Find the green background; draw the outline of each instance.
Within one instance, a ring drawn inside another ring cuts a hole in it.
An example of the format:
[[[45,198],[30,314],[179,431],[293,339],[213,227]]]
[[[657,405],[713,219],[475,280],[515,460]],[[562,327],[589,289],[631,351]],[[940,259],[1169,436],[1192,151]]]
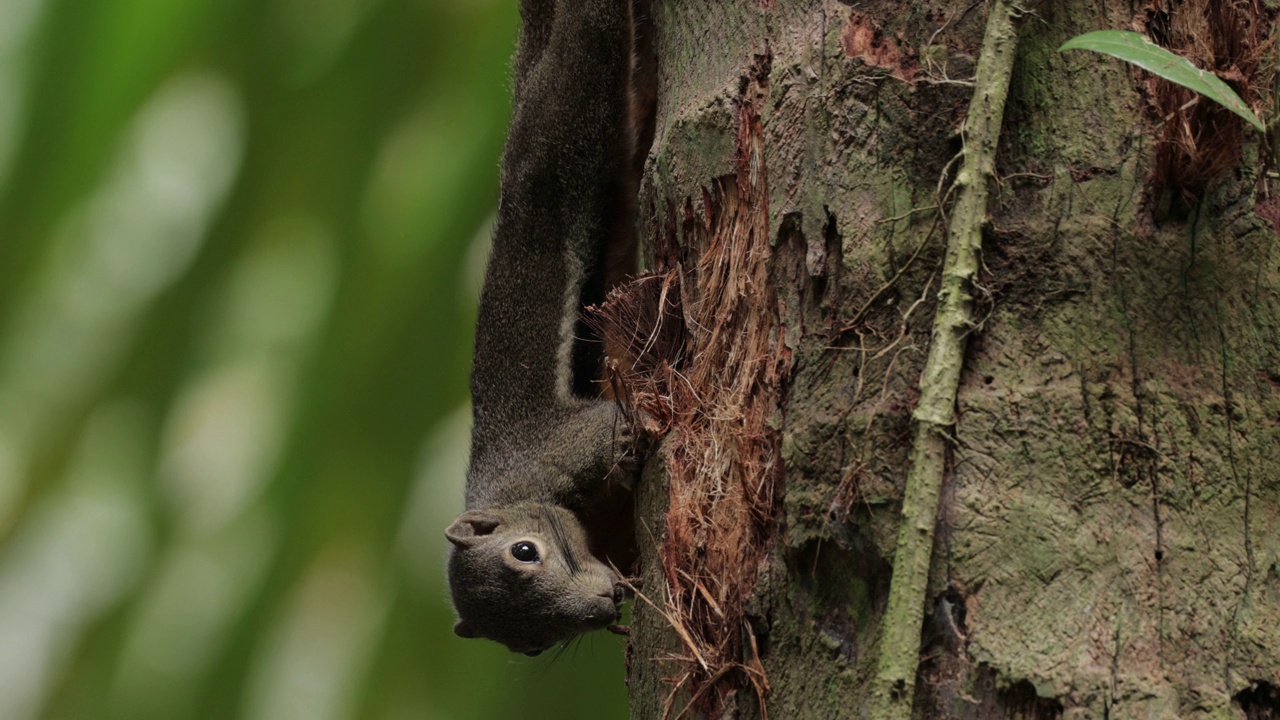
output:
[[[587,637],[556,659],[513,656],[494,644],[454,638],[443,575],[443,528],[460,509],[469,417],[466,388],[474,310],[496,196],[498,157],[510,107],[509,66],[518,20],[514,0],[0,0],[0,718],[248,719],[602,718],[626,715],[620,642],[602,633]]]

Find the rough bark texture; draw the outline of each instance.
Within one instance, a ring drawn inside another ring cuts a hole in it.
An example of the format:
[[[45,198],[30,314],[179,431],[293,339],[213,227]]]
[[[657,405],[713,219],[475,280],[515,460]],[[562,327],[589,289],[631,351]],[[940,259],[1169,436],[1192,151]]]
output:
[[[1258,137],[1243,132],[1239,158],[1192,195],[1169,197],[1158,106],[1149,77],[1097,55],[1055,52],[1063,40],[1090,29],[1142,27],[1160,13],[1175,18],[1185,4],[1044,0],[1023,25],[985,234],[977,316],[960,382],[927,596],[914,710],[921,718],[1280,718],[1280,281],[1280,253],[1270,219],[1280,215],[1260,179]],[[774,426],[780,430],[781,494],[741,608],[745,626],[733,628],[745,668],[758,656],[768,681],[762,709],[750,672],[725,673],[700,712],[722,717],[862,717],[877,665],[921,370],[929,345],[945,241],[939,189],[948,187],[988,8],[971,0],[898,2],[680,0],[655,6],[661,86],[656,136],[642,193],[649,238],[685,243],[687,218],[715,216],[716,191],[742,181],[741,107],[749,85],[767,90],[759,111],[765,188],[771,287],[752,287],[775,301],[779,336],[790,352],[790,375]],[[664,467],[653,465],[640,486],[638,531],[648,603],[637,602],[630,660],[633,718],[655,718],[689,704],[691,685],[670,693],[692,660],[664,607],[672,576],[659,554],[672,508]],[[1260,29],[1266,38],[1273,21],[1262,3],[1240,2]],[[772,59],[767,78],[748,83],[762,56]],[[1251,88],[1269,87],[1270,79],[1244,78]]]

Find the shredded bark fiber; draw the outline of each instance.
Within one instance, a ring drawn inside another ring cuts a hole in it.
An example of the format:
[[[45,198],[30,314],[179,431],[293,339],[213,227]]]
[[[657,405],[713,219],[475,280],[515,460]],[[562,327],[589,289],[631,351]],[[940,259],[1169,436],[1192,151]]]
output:
[[[1249,104],[1267,116],[1271,71],[1260,73],[1270,41],[1272,14],[1261,0],[1158,0],[1148,9],[1145,30],[1152,41],[1218,75]],[[1166,191],[1178,193],[1191,204],[1200,198],[1208,182],[1224,170],[1239,163],[1245,127],[1241,119],[1223,107],[1185,88],[1152,75],[1147,76],[1147,92],[1162,123],[1152,180],[1156,198]]]
[[[682,651],[658,660],[670,662],[668,680],[673,685],[664,712],[672,717],[690,706],[713,717],[731,691],[750,687],[763,707],[768,684],[743,604],[751,595],[772,541],[781,482],[780,441],[776,420],[789,354],[779,327],[775,294],[770,282],[771,251],[761,109],[767,97],[771,56],[757,55],[749,73],[742,78],[737,103],[737,166],[735,174],[715,180],[703,193],[699,208],[688,198],[655,240],[656,270],[613,293],[595,317],[608,346],[629,348],[609,364],[618,397],[649,434],[665,438],[660,446],[669,479],[669,505],[661,557],[665,587],[645,592],[680,638]]]

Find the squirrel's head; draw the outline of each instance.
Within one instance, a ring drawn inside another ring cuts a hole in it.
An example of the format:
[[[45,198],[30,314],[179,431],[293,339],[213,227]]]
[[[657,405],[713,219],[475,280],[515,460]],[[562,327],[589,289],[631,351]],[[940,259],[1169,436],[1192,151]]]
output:
[[[445,530],[452,547],[448,563],[449,582],[454,606],[459,616],[453,631],[463,638],[482,637],[497,641],[513,651],[535,656],[554,645],[585,632],[602,629],[616,622],[626,593],[616,573],[590,553],[586,531],[570,511],[553,505],[530,505],[511,508],[466,511]]]

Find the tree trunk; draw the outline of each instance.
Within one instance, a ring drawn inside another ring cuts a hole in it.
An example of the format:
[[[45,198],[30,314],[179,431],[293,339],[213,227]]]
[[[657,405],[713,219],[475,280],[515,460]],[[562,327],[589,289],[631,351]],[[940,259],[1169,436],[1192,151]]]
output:
[[[1256,108],[1271,102],[1273,14],[1261,0],[1117,2],[1097,0],[875,2],[679,0],[654,4],[660,104],[641,197],[641,223],[656,273],[640,291],[644,361],[625,380],[631,402],[663,438],[637,492],[642,575],[629,652],[632,717],[797,718],[1280,718],[1280,352],[1280,253],[1273,253],[1280,202],[1271,196],[1263,140],[1223,109],[1120,62],[1058,47],[1075,34],[1097,29],[1135,29],[1221,75]],[[936,414],[923,409],[935,376],[925,363],[946,333],[958,343],[958,376]],[[1012,77],[1005,102],[980,65],[1000,66],[989,34],[1007,9]],[[931,462],[940,469],[938,510],[903,502]],[[982,250],[972,271],[955,271],[956,238],[969,226]],[[920,593],[912,596],[904,540],[925,538]],[[987,192],[972,219],[961,207],[965,184]],[[957,332],[941,325],[953,293],[966,318]],[[1004,112],[989,129],[974,124],[982,102]],[[909,657],[909,675],[896,677],[886,658]],[[891,593],[900,593],[906,614],[889,613]]]

